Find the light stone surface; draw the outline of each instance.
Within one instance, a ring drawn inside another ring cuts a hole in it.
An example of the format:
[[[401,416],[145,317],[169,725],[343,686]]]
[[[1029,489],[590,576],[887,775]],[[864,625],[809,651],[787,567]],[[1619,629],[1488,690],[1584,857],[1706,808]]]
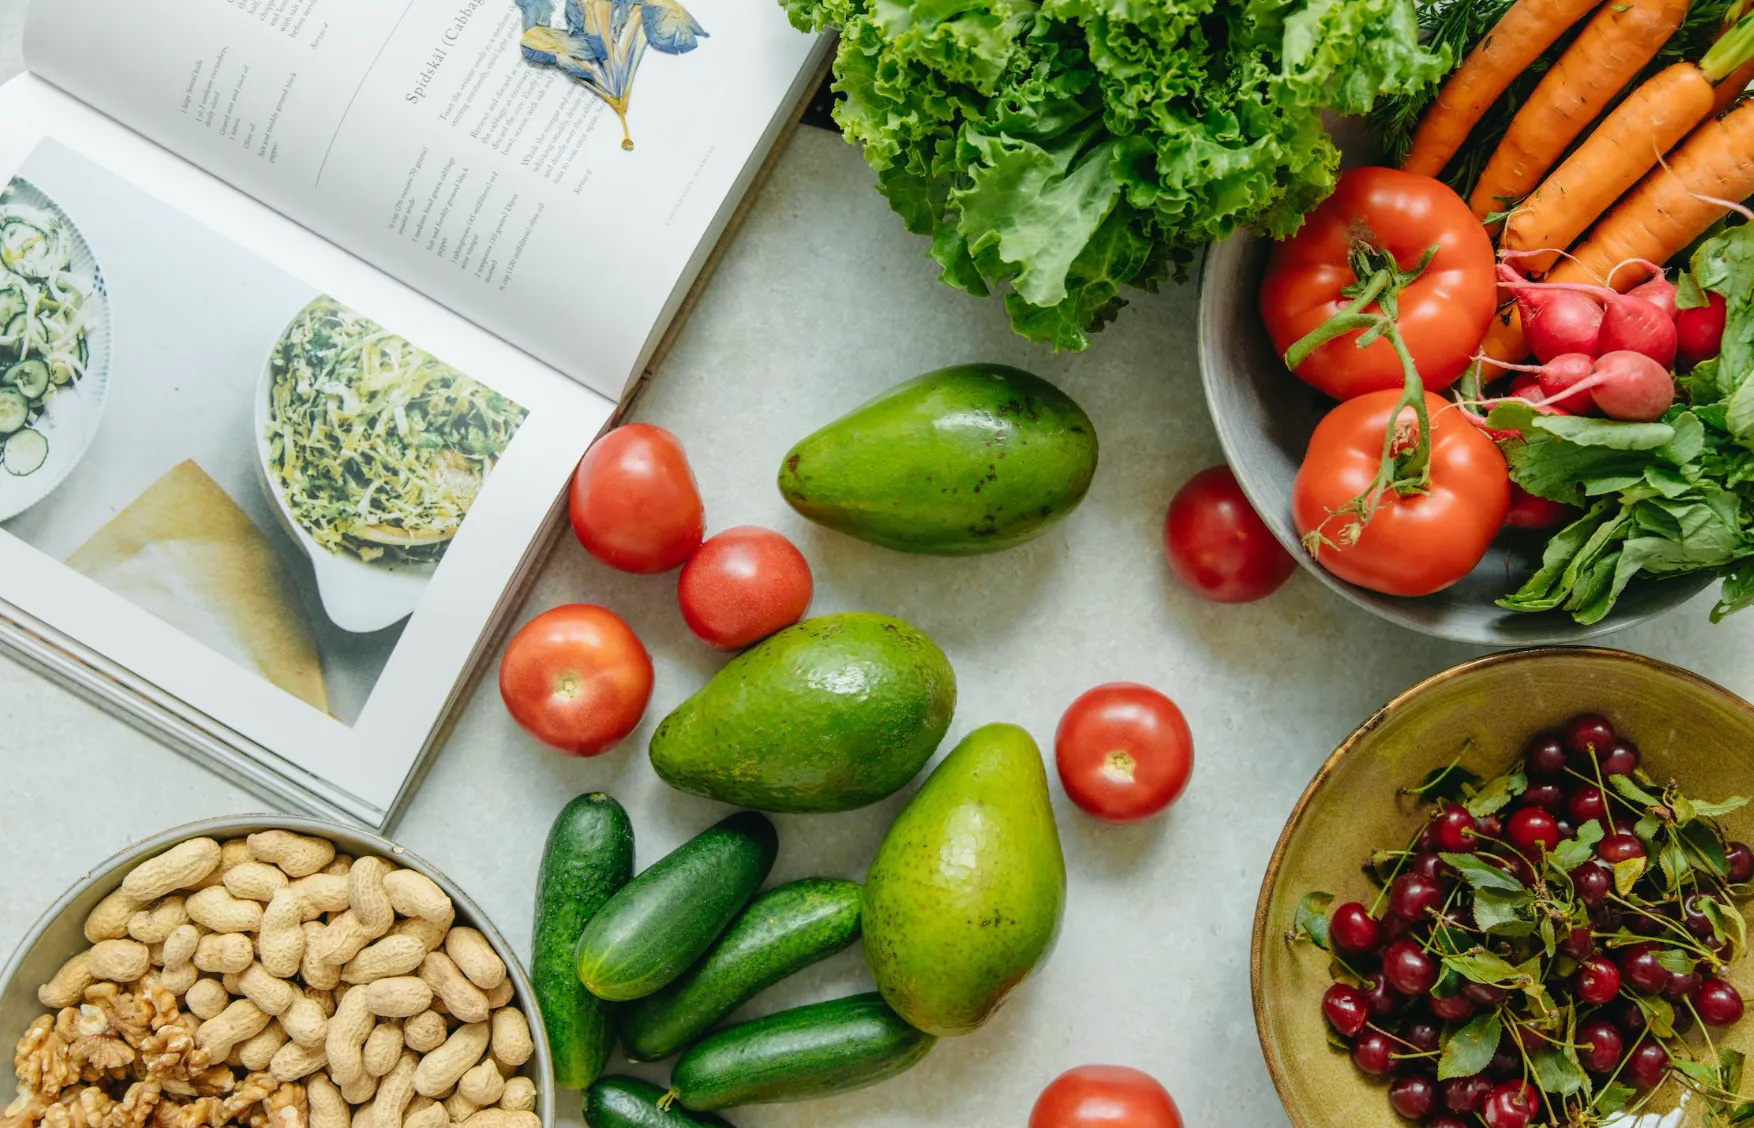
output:
[[[934,635],[955,662],[961,698],[950,742],[986,721],[1012,720],[1049,745],[1059,713],[1084,688],[1122,678],[1153,684],[1180,701],[1195,731],[1199,758],[1190,792],[1166,818],[1139,828],[1098,827],[1055,793],[1070,875],[1068,912],[1055,956],[983,1032],[938,1046],[913,1072],[880,1088],[818,1103],[733,1112],[743,1128],[935,1125],[1021,1127],[1041,1085],[1082,1062],[1123,1062],[1152,1071],[1172,1089],[1189,1125],[1267,1128],[1286,1123],[1261,1063],[1250,1013],[1247,950],[1258,883],[1286,813],[1320,762],[1347,732],[1400,689],[1477,651],[1418,637],[1368,617],[1301,574],[1265,603],[1229,608],[1199,602],[1167,576],[1158,539],[1166,499],[1189,474],[1220,459],[1195,375],[1192,286],[1139,299],[1086,355],[1059,358],[1010,336],[1000,305],[948,291],[877,195],[859,155],[833,136],[804,129],[791,141],[659,379],[636,411],[682,437],[701,483],[712,528],[760,522],[796,538],[816,568],[818,612],[859,608],[898,614]],[[971,358],[1019,363],[1059,382],[1089,410],[1101,436],[1104,460],[1089,500],[1046,538],[1002,555],[956,561],[899,556],[806,526],[781,504],[772,477],[792,441],[903,377]],[[598,601],[624,614],[654,653],[658,685],[644,726],[622,748],[592,761],[562,759],[521,736],[501,710],[491,679],[482,684],[395,836],[462,883],[524,951],[536,868],[548,821],[570,796],[599,788],[619,797],[634,816],[642,868],[725,810],[666,790],[649,771],[642,748],[656,722],[724,660],[689,636],[674,605],[674,577],[625,577],[594,563],[569,541],[556,550],[520,619],[561,601]],[[133,840],[188,819],[261,809],[262,803],[20,667],[0,661],[0,950],[11,949],[42,907],[98,860]],[[1689,666],[1746,695],[1754,693],[1754,615],[1713,628],[1703,600],[1611,643]],[[782,818],[777,881],[817,873],[859,877],[902,796],[853,815]],[[857,948],[768,991],[751,1014],[869,988]],[[13,73],[22,0],[0,0],[0,73]],[[577,1098],[562,1099],[567,1128],[579,1125]]]

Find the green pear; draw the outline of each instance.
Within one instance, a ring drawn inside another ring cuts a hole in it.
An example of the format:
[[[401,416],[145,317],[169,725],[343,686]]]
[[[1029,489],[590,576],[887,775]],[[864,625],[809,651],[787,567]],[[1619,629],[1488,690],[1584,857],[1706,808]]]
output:
[[[890,827],[870,868],[863,899],[864,950],[883,998],[916,1029],[938,1036],[965,1035],[982,1025],[1047,955],[1055,940],[1065,901],[1065,867],[1040,750],[1028,733],[1015,725],[992,724],[972,732],[946,756]]]

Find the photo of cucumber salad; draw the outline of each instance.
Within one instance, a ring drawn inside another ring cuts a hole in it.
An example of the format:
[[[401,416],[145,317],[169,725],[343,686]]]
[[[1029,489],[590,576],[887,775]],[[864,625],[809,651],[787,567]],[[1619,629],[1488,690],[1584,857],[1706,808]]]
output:
[[[91,298],[101,288],[89,255],[69,220],[24,182],[14,179],[0,195],[0,468],[17,478],[41,471],[50,454],[50,440],[39,423],[60,391],[78,382],[87,372],[94,312]],[[76,267],[76,258],[87,259],[86,270]]]
[[[369,563],[436,563],[457,532],[486,479],[527,414],[523,407],[325,295],[309,303],[282,333],[269,359],[265,434],[267,470],[289,517],[322,548]]]

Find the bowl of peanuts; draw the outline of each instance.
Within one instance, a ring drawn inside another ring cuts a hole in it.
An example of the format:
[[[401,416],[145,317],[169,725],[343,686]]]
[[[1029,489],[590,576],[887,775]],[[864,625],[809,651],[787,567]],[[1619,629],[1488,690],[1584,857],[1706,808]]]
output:
[[[432,866],[378,835],[320,820],[280,814],[211,819],[165,831],[106,860],[49,907],[0,971],[0,1041],[16,1042],[13,1072],[0,1069],[0,1128],[551,1128],[554,1118],[550,1053],[529,982],[509,946],[470,899]]]

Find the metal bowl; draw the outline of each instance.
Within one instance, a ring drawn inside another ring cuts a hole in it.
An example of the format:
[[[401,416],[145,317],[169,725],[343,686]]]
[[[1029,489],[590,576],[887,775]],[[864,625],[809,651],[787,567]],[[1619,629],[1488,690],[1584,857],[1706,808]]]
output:
[[[326,820],[288,815],[255,814],[213,818],[169,829],[118,852],[87,873],[42,914],[0,970],[0,1043],[9,1047],[44,1009],[37,999],[37,988],[50,979],[67,959],[89,946],[83,935],[83,923],[96,903],[115,889],[136,864],[190,838],[209,836],[221,841],[269,829],[284,829],[331,840],[339,850],[357,856],[378,855],[429,877],[453,900],[457,923],[478,928],[505,964],[515,988],[514,1000],[528,1018],[535,1052],[518,1073],[532,1079],[537,1089],[536,1111],[544,1128],[554,1125],[554,1091],[551,1052],[529,979],[511,947],[467,894],[427,861],[376,834]],[[10,1069],[0,1069],[0,1109],[16,1094],[16,1079]]]
[[[1299,899],[1311,891],[1331,891],[1337,902],[1370,900],[1374,892],[1359,867],[1372,848],[1404,841],[1419,824],[1396,792],[1455,759],[1482,776],[1496,775],[1516,758],[1530,736],[1585,711],[1601,712],[1641,748],[1644,766],[1658,779],[1672,777],[1713,799],[1754,793],[1754,706],[1723,688],[1678,667],[1628,652],[1596,648],[1545,648],[1495,654],[1441,672],[1401,694],[1360,725],[1332,754],[1298,801],[1274,849],[1260,892],[1252,939],[1251,984],[1257,1031],[1270,1075],[1295,1128],[1393,1128],[1406,1124],[1388,1105],[1384,1088],[1357,1071],[1346,1054],[1329,1048],[1320,999],[1331,982],[1326,955],[1308,944],[1287,943]],[[1701,1122],[1701,1108],[1674,1107],[1672,1084],[1652,1110],[1625,1128],[1691,1128]],[[1717,1046],[1754,1052],[1753,1019],[1712,1033]],[[1754,831],[1754,812],[1746,807],[1720,820],[1733,837],[1745,839]],[[1746,989],[1745,959],[1737,963],[1731,978]]]
[[[1387,596],[1340,581],[1318,565],[1301,547],[1291,512],[1292,487],[1312,431],[1333,403],[1289,374],[1261,325],[1257,296],[1270,248],[1269,240],[1241,235],[1208,248],[1202,273],[1199,303],[1199,349],[1202,383],[1220,442],[1244,492],[1281,543],[1323,584],[1376,615],[1422,633],[1474,644],[1513,646],[1573,643],[1607,634],[1661,614],[1689,600],[1712,582],[1709,575],[1638,581],[1628,587],[1609,616],[1594,625],[1580,625],[1564,612],[1526,613],[1504,611],[1493,602],[1515,588],[1537,568],[1545,538],[1541,533],[1506,533],[1467,577],[1444,592],[1416,599]]]

